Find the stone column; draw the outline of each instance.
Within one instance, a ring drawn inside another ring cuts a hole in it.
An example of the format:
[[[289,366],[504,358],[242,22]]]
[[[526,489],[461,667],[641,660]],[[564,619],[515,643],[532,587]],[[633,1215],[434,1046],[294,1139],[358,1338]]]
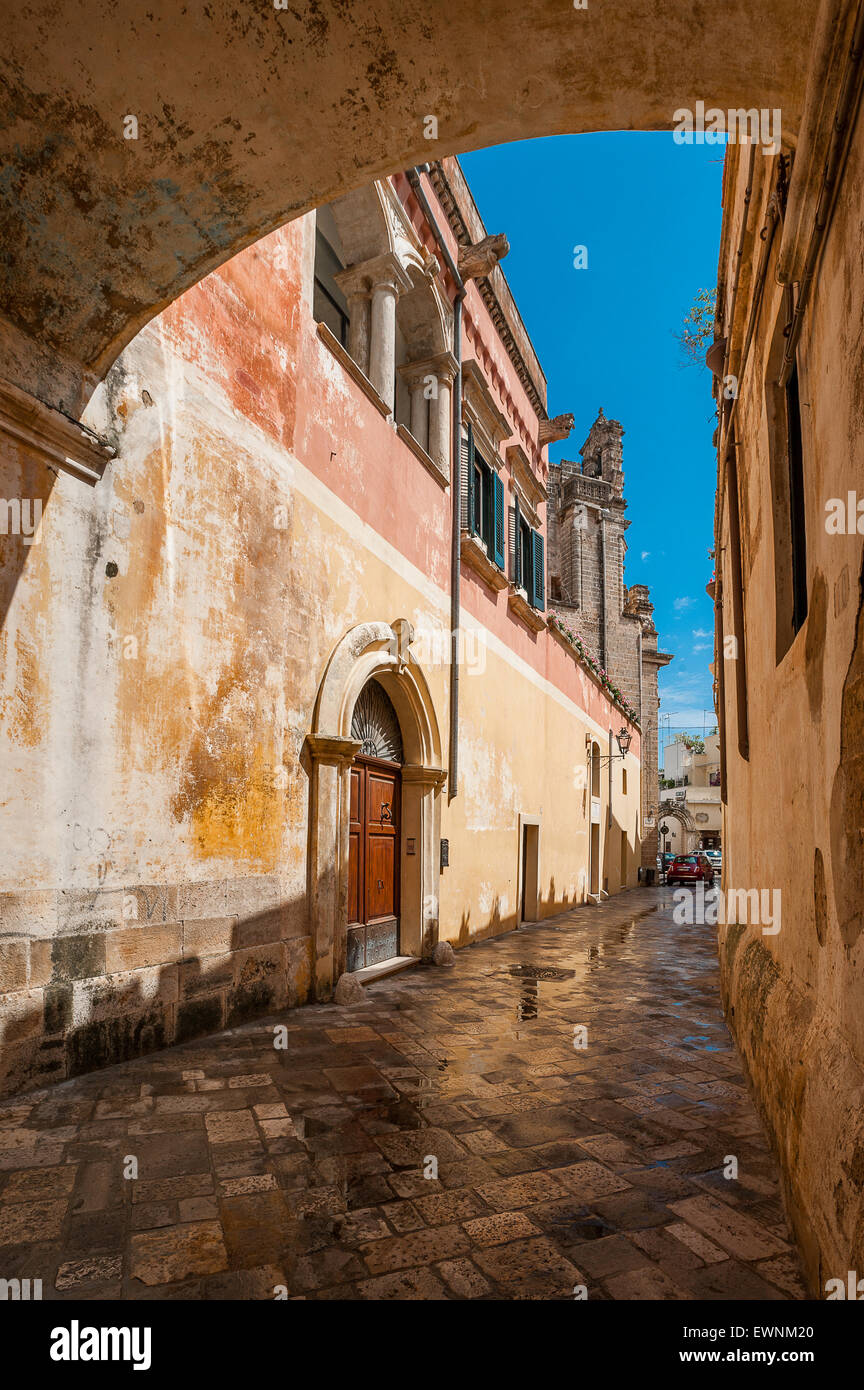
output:
[[[395,277],[385,274],[373,285],[372,292],[369,379],[392,412],[395,400],[395,348],[396,304],[398,289]]]
[[[309,780],[309,842],[307,868],[307,901],[310,931],[313,943],[315,997],[320,1001],[328,999],[336,981],[345,968],[346,946],[350,796],[349,767],[361,744],[353,739],[309,734],[305,740],[301,760]]]
[[[452,353],[446,352],[433,359],[438,392],[430,403],[429,436],[428,452],[443,474],[449,478],[451,473],[452,431],[451,408],[451,387],[459,365]]]
[[[365,375],[369,373],[370,301],[368,293],[360,290],[355,290],[346,296],[349,310],[348,352],[354,361]]]
[[[422,447],[428,451],[429,439],[429,426],[430,404],[426,395],[426,384],[423,377],[413,379],[410,386],[411,398],[410,430],[414,438]]]
[[[440,790],[446,780],[446,774],[443,770],[405,763],[402,769],[402,831],[405,843],[410,837],[414,842],[414,853],[402,855],[403,915],[401,925],[402,953],[430,957],[439,938],[439,900]]]
[[[424,360],[409,363],[398,370],[408,384],[411,392],[411,433],[427,452],[443,475],[449,479],[452,429],[451,414],[451,387],[458,365],[451,352],[445,352]]]

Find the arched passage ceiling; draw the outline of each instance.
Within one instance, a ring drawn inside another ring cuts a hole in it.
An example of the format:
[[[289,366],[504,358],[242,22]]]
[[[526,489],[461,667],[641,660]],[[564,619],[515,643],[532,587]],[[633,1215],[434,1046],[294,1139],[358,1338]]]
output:
[[[74,410],[134,333],[159,309],[242,247],[303,210],[371,178],[438,155],[539,135],[619,128],[669,128],[676,107],[781,107],[784,139],[797,129],[818,0],[589,0],[585,10],[560,0],[282,0],[290,8],[277,10],[272,0],[147,0],[43,0],[38,4],[12,0],[0,20],[0,68],[6,87],[0,119],[4,171],[0,186],[0,375],[49,402]],[[438,142],[423,139],[426,115],[438,118]],[[125,116],[137,116],[139,139],[123,139]],[[522,193],[545,204],[556,189],[540,186]]]

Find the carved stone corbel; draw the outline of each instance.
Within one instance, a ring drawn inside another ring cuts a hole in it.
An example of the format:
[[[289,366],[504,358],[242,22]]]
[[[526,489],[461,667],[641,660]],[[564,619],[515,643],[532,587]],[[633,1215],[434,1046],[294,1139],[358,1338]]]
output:
[[[553,442],[568,438],[574,427],[575,420],[573,413],[565,413],[550,419],[540,421],[538,431],[538,446],[541,448]]]
[[[498,262],[509,253],[509,242],[504,234],[493,234],[470,246],[459,245],[457,265],[460,276],[464,282],[487,276]]]

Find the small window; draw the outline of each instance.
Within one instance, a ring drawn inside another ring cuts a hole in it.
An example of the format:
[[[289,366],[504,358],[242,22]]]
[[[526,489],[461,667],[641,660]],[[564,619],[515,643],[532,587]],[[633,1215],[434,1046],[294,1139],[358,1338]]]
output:
[[[513,584],[524,590],[530,604],[541,611],[544,607],[545,593],[545,584],[542,535],[531,528],[521,511],[518,493],[514,493],[514,502],[510,509],[510,576]]]
[[[789,373],[782,385],[787,341],[786,332],[791,314],[788,304],[778,323],[768,367],[766,397],[768,413],[773,521],[776,635],[776,664],[782,661],[806,619],[808,608],[805,506],[805,467],[802,426],[799,371],[797,357],[785,369]]]
[[[802,434],[797,362],[793,369],[786,387],[787,450],[789,473],[792,571],[792,623],[795,634],[799,631],[806,618],[808,609],[804,486]]]
[[[627,796],[628,786],[627,777],[627,773],[626,769],[622,768],[622,794]]]
[[[493,522],[492,470],[475,448],[474,455],[472,484],[473,488],[472,531],[483,541],[491,556],[493,544],[492,532]]]
[[[317,226],[314,275],[313,314],[316,321],[325,323],[343,347],[347,347],[349,319],[347,304],[345,297],[335,280],[335,275],[344,268],[336,252],[319,227]]]
[[[521,586],[530,592],[532,587],[533,559],[532,529],[522,517],[520,523],[519,550]]]
[[[489,558],[503,571],[505,563],[505,524],[503,483],[497,472],[489,465],[474,445],[473,431],[469,425],[466,438],[463,442],[463,483],[467,505],[463,513],[463,525],[483,542]]]

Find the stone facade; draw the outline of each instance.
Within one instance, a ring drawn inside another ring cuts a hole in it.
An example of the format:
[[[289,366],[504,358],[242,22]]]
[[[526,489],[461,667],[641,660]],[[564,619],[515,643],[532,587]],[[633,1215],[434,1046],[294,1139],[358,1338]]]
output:
[[[771,157],[745,145],[730,146],[726,153],[715,343],[707,356],[716,381],[718,463],[714,595],[716,623],[715,672],[722,759],[724,889],[748,892],[749,903],[718,928],[726,1012],[779,1156],[788,1208],[814,1295],[825,1298],[827,1281],[864,1269],[864,632],[864,467],[862,322],[864,318],[864,126],[859,99],[861,79],[860,15],[842,8],[814,33],[805,124],[796,139]],[[782,917],[768,926],[755,899],[781,904]]]
[[[570,417],[548,418],[545,379],[497,259],[507,242],[487,235],[457,161],[423,174],[423,206],[405,174],[340,197],[320,216],[339,253],[324,282],[316,213],[295,219],[208,276],[133,338],[94,396],[82,426],[0,389],[0,497],[45,503],[38,536],[2,535],[0,591],[4,616],[0,676],[0,759],[10,772],[0,810],[0,1091],[59,1079],[330,994],[347,964],[352,761],[360,750],[351,715],[370,678],[387,693],[401,730],[398,885],[399,955],[427,959],[442,941],[459,948],[585,901],[591,836],[604,827],[592,864],[614,893],[637,882],[640,730],[632,724],[627,790],[618,783],[589,798],[585,768],[625,717],[578,655],[547,626],[541,540],[546,533],[547,440],[567,433]],[[453,528],[455,400],[464,430],[471,427],[500,523],[517,495],[540,561],[516,584],[492,527]],[[453,531],[465,547],[457,597],[458,709],[453,721]],[[461,339],[454,341],[455,264],[462,263]],[[327,292],[336,334],[315,312]]]
[[[602,407],[580,451],[580,462],[564,461],[550,471],[548,515],[550,607],[582,640],[640,716],[643,752],[641,802],[642,865],[654,868],[657,854],[657,811],[659,799],[658,743],[658,671],[673,659],[660,649],[647,585],[625,586],[626,532],[631,522],[625,516],[622,428],[618,421],[605,417]]]

